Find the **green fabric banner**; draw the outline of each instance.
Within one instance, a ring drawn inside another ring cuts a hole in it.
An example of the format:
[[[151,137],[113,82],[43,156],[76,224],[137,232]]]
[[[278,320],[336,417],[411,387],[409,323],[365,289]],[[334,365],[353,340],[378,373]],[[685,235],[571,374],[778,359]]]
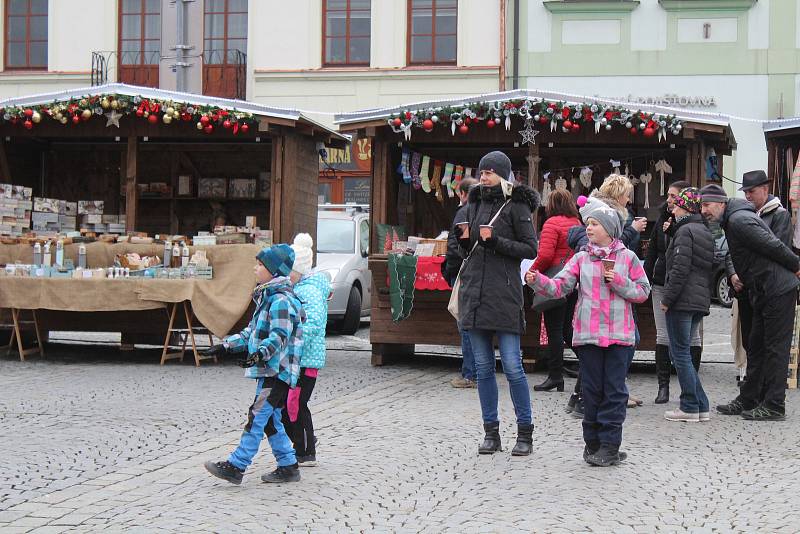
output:
[[[388,255],[389,291],[392,317],[395,322],[403,320],[410,315],[413,307],[415,283],[417,266],[417,259],[415,256],[392,254]]]

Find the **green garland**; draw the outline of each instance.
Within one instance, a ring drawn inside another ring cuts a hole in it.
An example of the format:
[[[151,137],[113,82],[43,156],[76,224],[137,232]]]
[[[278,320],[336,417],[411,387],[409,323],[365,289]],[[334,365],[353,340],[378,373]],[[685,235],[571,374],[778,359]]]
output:
[[[168,124],[180,122],[194,122],[197,129],[209,134],[213,133],[216,128],[231,130],[233,134],[246,133],[257,124],[257,119],[250,113],[223,109],[216,106],[201,105],[175,101],[114,94],[99,94],[31,106],[13,106],[0,110],[2,120],[29,130],[45,118],[49,118],[64,125],[78,125],[97,117],[108,119],[107,125],[118,125],[118,118],[131,115],[153,124]]]

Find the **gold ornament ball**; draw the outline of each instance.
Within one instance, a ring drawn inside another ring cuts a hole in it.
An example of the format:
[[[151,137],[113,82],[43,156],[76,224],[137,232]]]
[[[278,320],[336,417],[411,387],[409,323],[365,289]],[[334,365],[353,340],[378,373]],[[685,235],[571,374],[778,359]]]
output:
[[[88,109],[84,109],[82,113],[82,117],[87,119],[91,117],[92,115],[92,114],[91,110]]]
[[[162,118],[162,121],[166,124],[170,124],[172,121],[172,116],[168,114],[164,114]]]
[[[117,109],[113,107],[116,103],[117,107],[117,108],[121,108],[123,109],[127,107],[129,103],[125,100],[119,101],[119,102],[115,100],[115,101],[112,102],[112,108]]]
[[[170,115],[174,114],[175,110],[173,107],[169,107],[166,109],[166,113]]]
[[[197,122],[196,127],[198,130],[202,130],[204,127],[202,123],[201,122]]]
[[[108,100],[104,98],[104,99],[101,100],[101,107],[104,109],[108,109],[110,104]]]
[[[180,112],[176,110],[173,113],[173,118],[177,119],[180,118]]]
[[[55,119],[61,121],[61,120],[63,117],[63,116],[60,112],[55,114]]]
[[[39,112],[34,112],[31,118],[32,122],[35,123],[40,123],[41,119],[41,116]]]
[[[113,100],[110,104],[111,108],[116,110],[117,109],[119,108],[119,104],[117,100]]]
[[[68,120],[67,117],[62,116],[60,119],[59,119],[62,124],[67,124]]]

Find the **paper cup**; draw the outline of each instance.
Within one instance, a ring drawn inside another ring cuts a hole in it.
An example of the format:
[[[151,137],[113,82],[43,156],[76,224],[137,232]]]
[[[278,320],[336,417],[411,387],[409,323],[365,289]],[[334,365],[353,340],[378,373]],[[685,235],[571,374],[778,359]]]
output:
[[[469,222],[462,222],[457,224],[457,226],[460,230],[460,236],[461,238],[465,238],[469,237]]]
[[[615,264],[615,260],[605,259],[604,259],[600,261],[602,261],[604,272],[610,272],[614,270]]]
[[[493,230],[492,226],[488,225],[481,225],[480,228],[480,236],[482,240],[490,239],[492,236]]]

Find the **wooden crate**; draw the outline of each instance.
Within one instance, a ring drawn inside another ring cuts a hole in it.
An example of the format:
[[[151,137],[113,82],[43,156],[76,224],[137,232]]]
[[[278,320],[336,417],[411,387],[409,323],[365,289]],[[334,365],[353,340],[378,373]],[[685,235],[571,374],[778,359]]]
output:
[[[424,238],[420,240],[420,244],[434,244],[433,256],[446,255],[447,249],[447,239],[436,239]]]

